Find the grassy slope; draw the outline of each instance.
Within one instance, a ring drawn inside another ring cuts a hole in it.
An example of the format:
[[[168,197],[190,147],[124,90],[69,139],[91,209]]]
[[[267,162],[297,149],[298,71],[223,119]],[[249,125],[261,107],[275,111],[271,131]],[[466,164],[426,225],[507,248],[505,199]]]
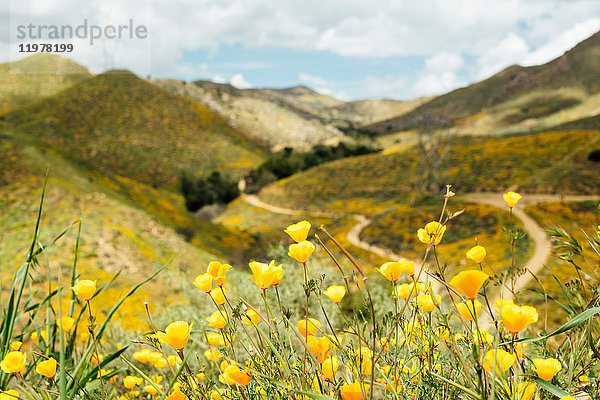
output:
[[[508,188],[516,188],[527,192],[575,194],[598,193],[600,177],[597,164],[588,161],[587,156],[594,142],[598,148],[599,133],[591,131],[565,131],[498,139],[457,138],[452,140],[448,155],[446,182],[453,184],[457,193],[477,191],[502,191]],[[368,203],[391,201],[407,204],[420,195],[416,191],[421,178],[419,167],[420,153],[413,148],[403,152],[388,154],[380,153],[345,159],[322,165],[278,182],[263,189],[260,196],[267,202],[305,209],[353,209],[355,203],[360,207],[372,207]]]
[[[164,186],[173,188],[177,185],[181,171],[200,173],[216,169],[226,170],[236,175],[261,161],[262,151],[218,116],[203,106],[187,99],[169,94],[129,73],[106,73],[82,82],[58,94],[18,109],[7,114],[6,121],[14,126],[19,134],[24,134],[60,151],[72,159],[111,176],[121,176],[154,186]]]
[[[47,53],[40,53],[12,63],[0,64],[0,107],[0,114],[34,100],[57,93],[91,76],[86,68],[68,59]]]
[[[108,292],[97,304],[105,311],[103,304],[111,305],[115,298],[146,277],[160,265],[171,261],[168,271],[146,287],[127,302],[118,318],[127,328],[140,328],[144,322],[140,319],[143,314],[142,303],[146,297],[164,305],[174,301],[188,301],[181,293],[183,271],[188,271],[188,275],[198,274],[215,255],[187,242],[171,228],[163,224],[152,215],[125,201],[118,195],[110,191],[91,175],[56,156],[38,148],[2,138],[0,142],[0,163],[3,167],[0,176],[0,224],[3,228],[0,234],[0,280],[4,283],[25,259],[33,230],[46,167],[50,166],[52,170],[49,178],[40,235],[42,243],[47,243],[76,220],[81,219],[82,225],[79,258],[79,270],[82,276],[105,282],[123,266],[123,274],[116,282],[116,287]],[[50,267],[55,271],[60,266],[66,274],[72,264],[77,228],[73,227],[69,232],[47,251]],[[46,257],[41,257],[42,267],[34,273],[34,278],[43,286]]]
[[[441,260],[448,265],[447,277],[451,277],[459,267],[469,264],[474,267],[471,261],[467,261],[464,253],[477,243],[485,246],[488,252],[484,265],[488,273],[492,274],[496,271],[504,269],[511,258],[511,252],[510,245],[502,227],[509,223],[509,213],[486,205],[466,203],[456,199],[451,199],[448,208],[454,212],[464,208],[465,212],[450,222],[442,242],[437,251]],[[416,236],[416,230],[428,222],[439,218],[441,204],[423,204],[416,208],[398,205],[392,207],[374,217],[372,224],[365,229],[360,237],[367,242],[391,249],[397,253],[416,259],[421,258],[426,246],[419,242]],[[517,263],[523,261],[530,255],[532,250],[530,241],[523,240],[517,249],[516,256]]]
[[[550,90],[570,88],[584,90],[588,95],[600,92],[600,84],[596,78],[600,72],[597,60],[600,53],[600,31],[560,57],[544,65],[528,67],[512,66],[485,80],[438,97],[408,113],[399,117],[376,123],[363,128],[380,135],[388,133],[407,130],[424,126],[423,116],[448,117],[453,120],[476,115],[481,111],[534,91]],[[534,116],[540,116],[550,114],[555,111],[557,106],[563,107],[579,100],[575,98],[545,98],[539,99],[529,105],[524,105],[507,117],[513,122]]]
[[[271,148],[279,148],[287,146],[300,148],[344,136],[341,132],[333,127],[327,126],[318,119],[304,111],[299,111],[287,103],[280,101],[274,97],[264,96],[262,90],[241,90],[227,84],[219,84],[203,81],[192,83],[166,79],[151,80],[151,82],[167,92],[185,96],[206,106],[223,117],[242,132],[248,135],[252,140]]]
[[[360,213],[370,216],[374,221],[361,234],[363,240],[389,248],[409,257],[418,257],[421,247],[415,236],[416,229],[439,215],[440,204],[430,199],[419,200],[420,196],[417,190],[420,177],[418,163],[419,153],[413,149],[388,155],[378,154],[350,158],[325,164],[278,182],[263,189],[259,196],[268,203],[304,210],[328,210],[344,213]],[[600,175],[597,166],[587,160],[590,144],[598,141],[599,133],[590,131],[565,131],[498,139],[455,139],[449,153],[449,164],[447,182],[451,182],[458,193],[486,190],[499,192],[512,187],[525,192],[598,193]],[[464,263],[464,252],[474,244],[476,239],[490,249],[488,261],[493,268],[502,267],[510,255],[501,228],[507,221],[507,213],[487,206],[469,204],[453,199],[449,205],[453,211],[464,208],[468,211],[453,221],[444,243],[449,266],[453,268]],[[228,209],[222,220],[227,225],[254,232],[273,235],[289,218],[264,216],[256,220],[256,211],[247,205],[237,203]],[[528,242],[524,241],[518,252],[518,259],[525,259],[532,250]]]

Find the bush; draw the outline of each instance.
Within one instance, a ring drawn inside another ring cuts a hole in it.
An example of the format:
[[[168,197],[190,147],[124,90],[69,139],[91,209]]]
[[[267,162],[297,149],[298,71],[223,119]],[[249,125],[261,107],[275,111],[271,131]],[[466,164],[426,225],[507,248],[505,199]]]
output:
[[[380,150],[361,144],[349,144],[342,142],[335,146],[329,146],[321,144],[314,145],[311,151],[302,153],[294,152],[292,148],[286,148],[282,151],[274,155],[260,165],[257,169],[253,170],[245,177],[247,184],[246,192],[253,193],[258,192],[262,187],[277,180],[285,178],[323,163],[343,158],[373,153]]]
[[[225,204],[230,202],[239,196],[239,191],[237,182],[229,178],[225,175],[218,171],[214,171],[207,176],[197,179],[195,179],[186,174],[181,175],[181,190],[185,200],[185,204],[188,211],[194,212],[207,205],[218,203]]]
[[[600,149],[598,149],[591,152],[588,157],[588,160],[594,162],[600,162]]]

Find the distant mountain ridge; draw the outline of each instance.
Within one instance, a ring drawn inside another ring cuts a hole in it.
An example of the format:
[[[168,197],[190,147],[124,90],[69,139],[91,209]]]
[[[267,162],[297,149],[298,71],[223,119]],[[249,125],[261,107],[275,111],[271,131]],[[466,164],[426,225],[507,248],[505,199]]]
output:
[[[394,132],[423,128],[427,126],[439,127],[456,122],[520,97],[527,93],[539,91],[562,91],[566,89],[577,90],[589,95],[600,92],[600,31],[555,59],[543,65],[526,67],[513,65],[485,80],[453,91],[432,100],[403,115],[366,126],[362,129],[379,135]],[[573,98],[565,98],[567,107],[581,99]],[[556,111],[551,104],[543,104],[542,107],[548,107],[548,113]],[[528,118],[525,111],[521,118]],[[537,116],[545,110],[538,110]],[[533,107],[540,105],[536,102]]]

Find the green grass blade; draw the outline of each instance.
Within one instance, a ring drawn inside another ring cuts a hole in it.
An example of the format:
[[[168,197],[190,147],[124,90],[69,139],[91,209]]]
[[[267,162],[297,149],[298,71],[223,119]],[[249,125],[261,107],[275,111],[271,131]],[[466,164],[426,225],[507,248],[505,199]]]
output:
[[[534,342],[548,339],[554,336],[561,334],[574,328],[582,323],[587,321],[596,315],[600,313],[600,307],[593,307],[581,313],[554,331],[546,335],[529,338],[524,338],[516,340],[516,342]],[[511,342],[505,342],[507,343],[502,343],[502,345],[506,345]]]
[[[542,379],[538,377],[531,377],[539,386],[559,398],[562,398],[566,396],[569,396],[569,393],[565,392],[565,391]]]

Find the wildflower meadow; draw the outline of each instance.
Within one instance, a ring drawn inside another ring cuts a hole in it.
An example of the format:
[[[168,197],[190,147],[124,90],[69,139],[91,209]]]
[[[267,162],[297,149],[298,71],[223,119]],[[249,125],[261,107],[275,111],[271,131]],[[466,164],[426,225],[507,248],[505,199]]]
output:
[[[328,231],[326,226],[315,227],[305,220],[281,229],[281,241],[288,249],[286,266],[279,260],[261,259],[235,267],[217,260],[205,265],[195,265],[188,278],[195,286],[194,294],[206,307],[199,311],[179,311],[172,305],[158,317],[153,312],[153,297],[134,305],[147,322],[143,332],[126,332],[126,339],[117,342],[112,332],[117,311],[137,290],[160,274],[169,274],[169,265],[163,266],[107,306],[97,297],[113,283],[78,274],[76,241],[71,269],[57,272],[48,267],[46,250],[67,233],[61,231],[51,243],[41,243],[38,236],[43,208],[43,193],[28,255],[8,287],[2,287],[0,339],[0,400],[100,399],[205,400],[236,399],[396,399],[477,400],[596,399],[600,396],[598,384],[600,289],[597,273],[600,260],[600,226],[585,232],[594,257],[570,258],[575,279],[568,285],[561,281],[562,297],[550,297],[538,279],[536,292],[548,306],[543,309],[524,302],[523,291],[514,290],[518,281],[530,273],[514,259],[507,265],[487,265],[485,246],[477,243],[464,255],[468,261],[459,272],[448,277],[445,266],[444,234],[453,229],[453,222],[464,213],[447,211],[454,195],[449,185],[440,198],[440,218],[414,227],[423,256],[416,260],[391,260],[379,266],[362,265]],[[503,230],[514,255],[524,234],[510,220]],[[550,329],[542,321],[557,308],[566,316],[562,324]],[[561,244],[564,254],[576,252],[583,245],[567,234]],[[517,206],[522,195],[510,191],[503,196],[509,213]],[[45,291],[32,281],[33,272],[46,275]],[[329,258],[327,269],[312,260],[317,252]]]

